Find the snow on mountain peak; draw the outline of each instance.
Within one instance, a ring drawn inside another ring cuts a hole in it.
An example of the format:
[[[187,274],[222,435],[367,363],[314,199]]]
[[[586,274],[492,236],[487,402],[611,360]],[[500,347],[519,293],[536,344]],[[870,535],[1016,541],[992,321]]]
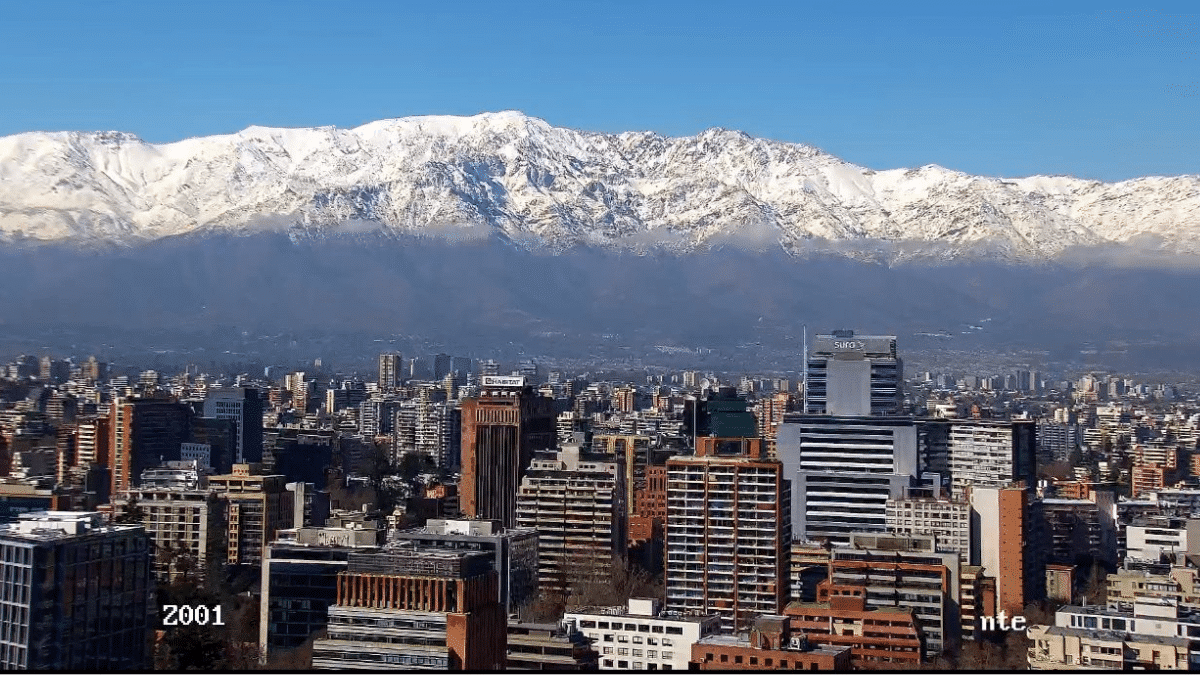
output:
[[[846,163],[811,146],[754,138],[741,131],[713,128],[691,137],[667,138],[651,132],[597,133],[558,128],[516,110],[467,116],[428,116],[379,120],[350,129],[249,127],[237,133],[155,145],[121,132],[28,133],[0,138],[0,238],[13,239],[132,242],[198,231],[243,231],[265,217],[311,237],[350,221],[373,221],[385,232],[418,232],[450,226],[484,227],[508,238],[562,248],[581,243],[632,246],[692,247],[753,232],[755,242],[771,236],[792,252],[883,242],[909,250],[940,249],[939,255],[966,255],[973,251],[1025,260],[1049,258],[1072,246],[1152,241],[1171,253],[1200,254],[1200,176],[1154,177],[1109,184],[1055,175],[1008,179],[972,176],[937,166],[876,171]]]

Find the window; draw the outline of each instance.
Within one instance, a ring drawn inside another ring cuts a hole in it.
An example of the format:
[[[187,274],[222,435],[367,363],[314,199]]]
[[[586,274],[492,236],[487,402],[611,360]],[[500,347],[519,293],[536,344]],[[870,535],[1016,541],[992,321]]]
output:
[[[604,648],[603,646],[603,653],[606,654],[612,654],[613,652],[613,647],[609,646],[605,646]]]
[[[648,637],[646,643],[649,645],[657,645],[657,638],[652,637]]]
[[[742,655],[735,655],[735,657],[734,662],[739,664],[743,663],[743,659]]]
[[[613,667],[613,660],[611,659],[605,659],[603,663],[605,667],[609,668]]]
[[[661,653],[662,659],[667,660],[673,660],[674,656],[673,652],[669,651],[665,651]]]
[[[629,641],[629,636],[622,634],[618,634],[617,637],[617,642],[622,643],[628,643]]]
[[[682,627],[676,626],[666,626],[666,633],[676,635],[682,635],[683,633]]]
[[[628,648],[618,648],[617,653],[620,656],[628,656],[629,650]]]
[[[640,649],[633,649],[632,652],[632,656],[637,657],[642,657],[644,652]]]
[[[613,640],[613,635],[610,633],[604,635],[603,640],[606,642],[612,642]]]
[[[661,642],[662,646],[666,647],[670,647],[673,646],[673,641],[669,638],[663,638]]]
[[[648,650],[646,656],[647,654],[647,658],[652,658],[652,659],[657,657],[657,651],[655,650]]]
[[[728,655],[726,654],[721,654],[720,657],[720,661],[724,663],[724,662],[728,662]]]
[[[636,635],[632,637],[632,640],[633,644],[641,644],[643,643],[643,639],[640,635]]]
[[[625,660],[620,660],[622,661],[618,661],[618,668],[623,669],[627,669],[629,668],[628,664],[629,662]]]

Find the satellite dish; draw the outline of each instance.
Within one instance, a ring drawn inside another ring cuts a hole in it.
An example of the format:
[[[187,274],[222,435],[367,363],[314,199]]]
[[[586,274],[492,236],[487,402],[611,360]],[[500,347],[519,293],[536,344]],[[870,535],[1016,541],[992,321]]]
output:
[[[707,378],[703,378],[700,383],[700,389],[703,391],[708,390],[712,388],[712,382]]]

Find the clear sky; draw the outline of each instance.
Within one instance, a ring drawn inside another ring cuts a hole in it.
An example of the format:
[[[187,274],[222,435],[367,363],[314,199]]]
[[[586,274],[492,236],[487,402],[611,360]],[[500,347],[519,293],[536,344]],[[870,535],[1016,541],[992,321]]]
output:
[[[595,131],[650,130],[677,137],[721,125],[768,138],[813,144],[846,160],[877,169],[936,164],[983,175],[1068,174],[1111,181],[1143,175],[1200,174],[1200,2],[935,2],[671,1],[431,2],[427,0],[242,2],[169,0],[60,2],[40,0],[3,3],[0,13],[0,135],[36,130],[122,130],[156,143],[239,130],[248,126],[355,126],[377,119],[427,114],[463,114],[516,109],[556,125]]]

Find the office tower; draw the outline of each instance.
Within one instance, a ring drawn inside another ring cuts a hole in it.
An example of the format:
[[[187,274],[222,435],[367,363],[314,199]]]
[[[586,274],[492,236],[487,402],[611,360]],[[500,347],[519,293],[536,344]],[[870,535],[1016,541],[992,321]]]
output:
[[[378,364],[378,381],[380,390],[384,392],[389,392],[393,391],[400,386],[403,377],[402,373],[404,361],[401,354],[397,353],[383,353],[379,355]]]
[[[328,621],[328,608],[336,603],[338,575],[346,570],[349,556],[352,552],[375,550],[380,546],[382,535],[379,522],[363,511],[336,511],[322,525],[279,530],[277,539],[269,545],[262,566],[259,630],[259,648],[264,657],[280,650],[299,647],[317,631],[326,628]]]
[[[441,381],[447,375],[452,373],[452,357],[446,354],[438,354],[434,357],[433,364],[433,377],[434,381]]]
[[[484,376],[480,396],[462,402],[462,476],[460,484],[461,505],[464,515],[478,519],[499,520],[504,527],[514,527],[516,523],[516,495],[520,481],[531,462],[535,451],[553,448],[556,444],[554,400],[536,395],[522,377]]]
[[[194,460],[217,473],[229,473],[234,465],[238,440],[239,423],[235,420],[201,417],[192,419],[189,443],[181,445],[180,460]]]
[[[982,487],[972,490],[970,496],[972,511],[972,544],[971,561],[982,567],[985,574],[996,579],[996,610],[1003,610],[1010,616],[1021,615],[1026,605],[1040,598],[1044,585],[1044,561],[1041,556],[1043,546],[1031,504],[1031,492],[1021,486],[1004,488]]]
[[[0,604],[3,608],[0,642],[0,669],[78,672],[101,670],[139,670],[147,667],[147,620],[158,609],[151,606],[152,590],[148,540],[142,527],[129,525],[106,526],[100,513],[44,511],[23,514],[17,523],[0,526],[0,567],[5,583],[0,588]]]
[[[237,387],[229,389],[209,389],[204,405],[204,417],[233,421],[236,425],[236,445],[233,459],[234,463],[250,463],[262,461],[262,445],[264,401],[260,391],[251,387]]]
[[[559,453],[543,453],[535,457],[521,482],[517,498],[517,525],[522,528],[535,529],[538,533],[539,589],[545,592],[566,594],[577,584],[608,578],[615,556],[624,557],[627,545],[626,475],[624,458],[581,452],[579,444],[568,444]]]
[[[452,357],[451,362],[451,372],[456,375],[455,381],[460,386],[466,385],[467,376],[473,372],[473,359],[466,357]]]
[[[189,440],[192,412],[188,406],[169,399],[132,397],[115,399],[110,408],[110,459],[106,463],[111,470],[112,494],[122,493],[133,487],[134,481],[146,468],[157,465],[164,461],[180,459],[181,445]]]
[[[329,608],[328,637],[314,642],[312,666],[316,669],[331,670],[412,669],[435,670],[498,670],[504,667],[507,640],[506,619],[496,597],[497,578],[490,555],[480,552],[396,546],[379,553],[350,553],[346,571],[338,575],[337,603]]]
[[[717,615],[687,615],[662,611],[661,601],[656,598],[631,598],[625,606],[574,608],[564,614],[562,623],[584,632],[600,654],[599,670],[688,670],[694,644],[706,637],[721,633],[721,622]],[[643,665],[633,665],[640,659]]]
[[[393,532],[392,541],[409,542],[421,548],[442,548],[455,550],[482,551],[493,556],[495,569],[498,575],[497,596],[506,616],[511,615],[538,591],[538,531],[527,528],[502,529],[497,521],[480,520],[430,519],[421,527]]]
[[[1028,486],[1033,486],[1036,476],[1036,423],[1032,420],[994,421],[986,420],[957,420],[950,423],[949,452],[949,468],[953,495],[962,497],[971,486],[1004,487],[1021,480]]]
[[[898,415],[902,413],[903,395],[903,365],[897,354],[895,336],[856,336],[853,331],[840,330],[828,335],[816,335],[807,359],[807,374],[804,411],[808,414],[824,414],[841,416]]]
[[[761,439],[753,438],[755,423],[751,418],[745,437],[700,437],[695,456],[676,456],[667,461],[668,482],[666,536],[666,608],[672,611],[720,615],[723,629],[735,631],[750,625],[754,614],[778,614],[788,598],[791,499],[781,463],[766,458]]]
[[[849,544],[851,532],[886,532],[886,500],[905,496],[905,490],[917,479],[917,426],[910,417],[837,417],[822,415],[787,414],[779,428],[776,451],[787,476],[792,480],[791,505],[793,538],[809,540],[824,540],[841,545]]]
[[[293,493],[286,489],[287,479],[282,475],[261,475],[260,465],[235,464],[231,474],[209,476],[209,486],[225,504],[228,530],[228,544],[227,563],[232,565],[260,563],[270,542],[274,540],[278,530],[292,528],[294,524]]]
[[[848,548],[834,548],[831,553],[829,582],[832,588],[863,588],[866,609],[913,609],[923,639],[924,656],[929,659],[958,644],[961,632],[961,621],[959,613],[960,585],[960,560],[956,552],[938,553],[935,548],[934,537],[929,535],[853,534]]]
[[[210,565],[212,552],[220,549],[220,539],[224,537],[224,506],[202,479],[191,486],[158,481],[144,473],[141,487],[129,490],[129,499],[135,500],[142,513],[142,523],[156,553],[152,564],[158,583],[167,584],[181,577],[203,580]]]

